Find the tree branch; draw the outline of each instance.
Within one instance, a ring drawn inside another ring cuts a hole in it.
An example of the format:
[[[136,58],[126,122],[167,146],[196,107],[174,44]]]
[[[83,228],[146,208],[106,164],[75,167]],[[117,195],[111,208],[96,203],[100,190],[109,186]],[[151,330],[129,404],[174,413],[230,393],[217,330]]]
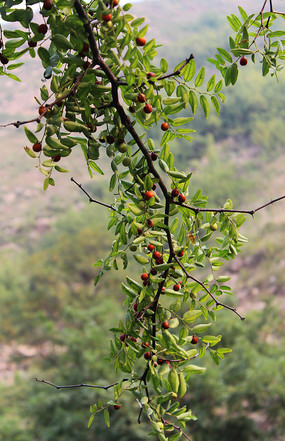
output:
[[[202,282],[198,279],[188,273],[184,266],[175,255],[174,257],[175,261],[177,262],[187,277],[188,278],[194,281],[200,285],[210,296],[215,302],[216,306],[223,306],[223,307],[232,311],[242,320],[246,319],[244,318],[246,317],[241,316],[239,312],[238,312],[236,308],[230,306],[220,302],[217,299],[210,291],[203,282]]]
[[[191,206],[187,204],[180,203],[179,201],[174,201],[173,199],[172,203],[194,211],[195,214],[198,214],[200,212],[204,212],[225,213],[240,213],[249,214],[252,216],[258,211],[259,211],[264,208],[281,200],[285,199],[285,195],[281,196],[268,202],[263,205],[256,208],[257,209],[249,210],[230,209],[218,208],[202,208]]]
[[[35,378],[35,381],[38,382],[47,384],[58,389],[77,388],[82,387],[95,388],[108,390],[110,388],[115,386],[120,382],[118,382],[105,386],[94,385],[81,383],[80,384],[70,385],[62,385],[62,386],[54,384],[43,379],[44,380],[40,380],[37,378]],[[128,381],[130,380],[125,378],[121,380],[123,382]]]
[[[103,206],[112,210],[125,217],[126,217],[126,215],[122,213],[121,213],[113,206],[102,202],[95,199],[91,197],[87,191],[83,188],[81,184],[80,184],[72,177],[71,176],[71,181],[75,183],[86,195],[89,199],[90,204],[91,203],[95,203]]]

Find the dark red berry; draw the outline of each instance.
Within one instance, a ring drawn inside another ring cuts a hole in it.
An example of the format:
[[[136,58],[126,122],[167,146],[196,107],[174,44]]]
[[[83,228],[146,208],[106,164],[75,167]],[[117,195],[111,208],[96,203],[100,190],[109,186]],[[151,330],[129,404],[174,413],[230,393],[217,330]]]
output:
[[[38,33],[40,33],[44,35],[46,34],[48,30],[48,26],[46,24],[42,24],[38,26]]]
[[[156,76],[155,75],[153,72],[149,72],[148,74],[147,72],[147,79],[150,79]]]
[[[178,199],[180,203],[184,203],[186,199],[185,195],[181,193],[180,195],[179,193]]]
[[[150,114],[152,111],[153,110],[151,105],[150,104],[146,104],[144,108],[145,109],[143,109],[146,114]]]
[[[126,339],[126,334],[121,334],[120,337],[120,339],[123,343]]]
[[[157,273],[157,271],[153,268],[151,268],[150,272],[152,275],[156,275]]]
[[[28,46],[32,48],[37,46],[37,42],[32,40],[29,40],[28,42]]]
[[[144,46],[146,43],[146,38],[144,37],[137,37],[136,40],[136,44],[139,46]]]
[[[169,323],[166,321],[165,320],[162,324],[162,328],[165,329],[169,329]]]
[[[141,93],[140,93],[137,98],[137,99],[140,103],[144,103],[146,101],[146,97],[145,94]]]
[[[147,201],[151,199],[153,196],[154,198],[154,193],[151,191],[147,191],[144,196]]]
[[[174,283],[173,290],[175,291],[179,291],[180,289],[180,284],[176,283],[175,285]]]
[[[177,255],[179,257],[183,257],[184,253],[184,251],[182,250],[178,252]]]
[[[158,251],[154,251],[152,256],[153,256],[154,259],[160,259],[161,257],[161,253]]]
[[[32,148],[34,152],[40,152],[42,148],[42,144],[38,142],[34,144]]]
[[[107,135],[106,139],[109,144],[115,143],[114,142],[115,140],[113,136],[111,135]]]
[[[172,197],[177,197],[179,194],[179,190],[177,188],[173,188],[175,189],[172,189],[171,194]]]
[[[199,341],[197,336],[193,335],[191,342],[193,344],[197,344],[198,342]]]
[[[112,407],[116,410],[119,410],[121,407],[121,405],[117,404]]]
[[[144,281],[147,281],[149,277],[150,276],[146,273],[142,273],[141,275],[141,279]]]
[[[152,151],[151,156],[152,161],[153,161],[157,160],[158,156],[154,151],[153,153]]]
[[[244,56],[243,55],[240,59],[240,65],[242,66],[246,66],[248,61],[246,57]]]
[[[44,0],[43,4],[43,8],[46,10],[48,10],[52,9],[53,5],[53,0]]]
[[[61,156],[59,155],[54,155],[56,156],[52,157],[53,162],[59,162],[61,158]]]
[[[155,248],[155,246],[151,244],[149,244],[147,248],[148,248],[149,251],[153,251]]]
[[[151,353],[150,352],[146,352],[144,353],[144,357],[146,360],[150,360],[152,357]]]

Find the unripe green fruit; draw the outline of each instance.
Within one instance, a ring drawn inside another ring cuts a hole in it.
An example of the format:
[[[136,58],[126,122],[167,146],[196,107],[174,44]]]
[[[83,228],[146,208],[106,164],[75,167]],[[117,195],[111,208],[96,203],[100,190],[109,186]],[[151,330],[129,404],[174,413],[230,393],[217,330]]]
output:
[[[124,166],[128,166],[132,163],[130,162],[132,161],[130,157],[125,157],[122,162],[122,163]]]
[[[215,231],[219,228],[218,227],[217,223],[212,224],[210,225],[210,229],[211,231]]]
[[[130,246],[130,251],[134,251],[133,252],[137,250],[137,246],[133,245]]]
[[[127,152],[128,147],[127,144],[123,143],[121,143],[120,145],[119,143],[118,150],[120,153],[124,153]]]

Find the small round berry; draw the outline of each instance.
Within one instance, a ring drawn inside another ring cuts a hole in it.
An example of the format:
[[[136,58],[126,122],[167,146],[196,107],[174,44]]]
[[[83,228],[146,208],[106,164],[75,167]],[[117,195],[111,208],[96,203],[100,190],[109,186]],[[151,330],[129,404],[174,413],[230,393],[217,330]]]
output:
[[[156,188],[156,184],[154,183],[152,187],[152,190],[155,190]]]
[[[43,8],[46,10],[48,10],[52,9],[53,5],[53,0],[44,0],[43,4]]]
[[[61,156],[60,155],[56,155],[52,157],[53,162],[59,162],[61,158]]]
[[[141,228],[137,228],[137,234],[140,235],[144,232],[143,231]]]
[[[198,342],[199,341],[197,336],[193,335],[191,342],[193,344],[197,344]]]
[[[28,40],[28,46],[32,48],[37,46],[37,42],[32,40]]]
[[[179,193],[178,199],[180,203],[184,203],[186,199],[185,195],[182,193],[180,195]]]
[[[150,219],[148,219],[147,222],[147,224],[149,228],[153,228],[154,224],[154,222]]]
[[[153,110],[151,105],[150,104],[146,104],[144,108],[145,109],[143,109],[146,114],[150,114],[152,111]]]
[[[160,259],[161,257],[161,253],[158,251],[154,251],[152,256],[153,256],[154,259]]]
[[[39,142],[38,142],[34,144],[32,148],[34,152],[40,152],[42,149],[42,144]]]
[[[181,284],[178,283],[174,284],[173,289],[175,291],[179,291],[180,289],[180,285]]]
[[[103,21],[107,23],[108,22],[112,19],[112,15],[111,13],[109,14],[102,14],[101,18],[102,18]]]
[[[166,289],[167,288],[163,286],[161,290],[161,293],[164,294],[164,292]]]
[[[112,3],[113,8],[114,7],[118,6],[119,2],[119,0],[112,0],[111,5]]]
[[[178,188],[174,188],[173,190],[172,188],[171,195],[173,198],[174,198],[178,196],[179,195],[179,191]]]
[[[112,407],[116,410],[119,410],[121,407],[121,405],[117,404]]]
[[[126,334],[121,334],[120,336],[120,340],[123,342],[125,342],[126,338]]]
[[[146,352],[144,353],[144,357],[146,360],[150,360],[152,357],[151,353],[150,352]]]
[[[137,37],[136,39],[136,43],[137,45],[142,47],[143,46],[146,44],[146,38],[144,37]]]
[[[109,144],[113,144],[115,140],[113,136],[111,135],[107,135],[106,139]]]
[[[149,72],[148,74],[147,72],[147,78],[148,80],[155,77],[156,76],[153,72]]]
[[[155,368],[156,367],[157,367],[158,364],[155,360],[153,364]]]
[[[42,115],[43,113],[46,109],[47,108],[43,105],[39,107],[38,111],[39,115]]]
[[[142,345],[142,347],[146,348],[149,347],[149,343],[147,342],[143,342]]]
[[[130,337],[130,340],[134,342],[137,342],[137,339],[134,337]]]
[[[134,105],[130,105],[132,106],[129,106],[129,110],[131,113],[135,113],[136,110]]]
[[[163,258],[161,257],[157,259],[155,259],[155,261],[156,265],[160,265],[164,263]]]
[[[146,95],[142,93],[140,93],[137,98],[137,99],[140,103],[144,103],[146,100]]]
[[[147,248],[148,248],[149,251],[153,251],[155,248],[156,247],[152,244],[149,244]]]
[[[152,275],[156,275],[157,273],[157,271],[153,268],[151,268],[150,272]]]
[[[151,156],[152,161],[153,161],[157,160],[158,156],[154,151],[153,153],[152,151]]]
[[[136,303],[134,303],[133,307],[134,311],[137,311],[138,309],[138,304]]]
[[[182,250],[178,252],[177,255],[179,257],[183,257],[184,253],[184,251]]]
[[[41,24],[40,26],[39,24],[37,31],[38,29],[38,33],[40,33],[44,35],[46,34],[48,30],[48,26],[45,24]]]
[[[82,52],[87,52],[89,49],[89,44],[86,42],[85,42],[82,49]]]
[[[9,58],[4,56],[1,54],[0,55],[0,62],[4,65],[5,65],[9,63]]]
[[[162,365],[165,361],[162,359],[160,358],[159,357],[157,361],[158,365]]]
[[[147,273],[143,273],[141,274],[141,278],[143,281],[147,281],[149,279],[149,275]]]
[[[151,191],[147,191],[144,196],[147,201],[151,199],[153,196],[154,198],[154,193]]]
[[[169,329],[169,323],[166,321],[165,320],[162,324],[162,328],[165,329]]]
[[[169,124],[166,122],[165,122],[161,124],[161,130],[163,131],[167,131],[169,127]]]
[[[242,66],[246,66],[248,61],[246,57],[244,56],[243,55],[240,59],[240,65]]]

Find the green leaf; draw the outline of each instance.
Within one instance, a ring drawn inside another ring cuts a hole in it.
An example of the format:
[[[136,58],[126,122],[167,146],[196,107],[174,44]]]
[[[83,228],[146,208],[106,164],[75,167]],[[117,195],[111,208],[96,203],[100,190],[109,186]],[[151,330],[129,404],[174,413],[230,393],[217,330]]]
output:
[[[164,73],[166,73],[168,70],[168,64],[167,62],[163,57],[160,62],[161,71]]]
[[[195,115],[198,105],[198,100],[197,96],[193,90],[190,90],[189,95],[189,103],[192,109],[192,113]]]
[[[202,67],[199,72],[195,80],[195,87],[200,87],[203,83],[205,75],[205,67]]]
[[[221,79],[216,85],[214,91],[216,92],[214,93],[219,93],[222,88],[223,84],[223,80]]]
[[[38,140],[36,136],[25,126],[24,125],[24,130],[26,135],[30,142],[34,144],[38,142]]]
[[[230,69],[230,72],[231,82],[233,86],[236,82],[238,77],[238,70],[237,63],[233,63]]]
[[[104,411],[104,416],[105,422],[108,428],[110,427],[110,424],[109,411],[107,407]]]
[[[195,321],[198,317],[200,317],[202,313],[201,310],[193,310],[186,312],[183,316],[183,320],[187,322],[187,323],[191,323]]]
[[[43,48],[44,47],[39,47],[38,50],[38,55],[43,62],[44,63],[44,67],[48,67],[46,66],[50,65],[50,55],[47,49]]]
[[[222,57],[226,59],[226,61],[230,62],[231,64],[232,62],[233,61],[231,56],[229,52],[222,48],[217,48],[218,52],[222,55]]]
[[[208,118],[209,114],[209,104],[207,99],[205,95],[201,95],[200,98],[200,103],[204,113],[205,117]]]
[[[112,192],[116,184],[116,180],[117,180],[116,174],[113,174],[111,177],[109,187],[109,191]]]
[[[201,324],[194,326],[191,330],[192,332],[196,334],[197,333],[201,333],[206,331],[211,325],[211,323],[207,324]]]
[[[145,265],[149,263],[149,259],[146,257],[140,254],[134,254],[134,257],[137,262],[142,265]]]
[[[178,126],[186,124],[194,119],[192,118],[194,117],[178,117],[173,120],[171,124],[174,126]]]
[[[208,92],[212,90],[214,88],[215,84],[215,73],[209,80],[207,86],[207,90]]]
[[[73,45],[71,43],[64,35],[60,34],[56,34],[52,36],[52,41],[58,49],[61,49],[65,51],[72,49],[74,49]]]
[[[25,63],[18,63],[16,64],[12,64],[8,65],[7,70],[13,70],[23,65]]]
[[[217,337],[209,335],[207,335],[202,337],[202,341],[205,343],[209,343],[210,345],[214,345],[220,342],[221,341],[221,337]]]
[[[196,374],[200,374],[204,373],[206,369],[205,367],[201,367],[194,365],[188,365],[182,369],[184,370],[182,371],[189,373]]]
[[[94,170],[99,173],[99,174],[104,175],[104,173],[98,165],[93,161],[89,160],[88,163],[89,166]]]
[[[183,68],[181,72],[184,78],[185,82],[189,82],[194,76],[196,72],[196,66],[194,58],[192,59],[187,64],[184,68]]]
[[[218,99],[217,100],[216,96],[212,95],[211,97],[211,101],[215,109],[217,114],[219,115],[220,113],[220,105]]]

